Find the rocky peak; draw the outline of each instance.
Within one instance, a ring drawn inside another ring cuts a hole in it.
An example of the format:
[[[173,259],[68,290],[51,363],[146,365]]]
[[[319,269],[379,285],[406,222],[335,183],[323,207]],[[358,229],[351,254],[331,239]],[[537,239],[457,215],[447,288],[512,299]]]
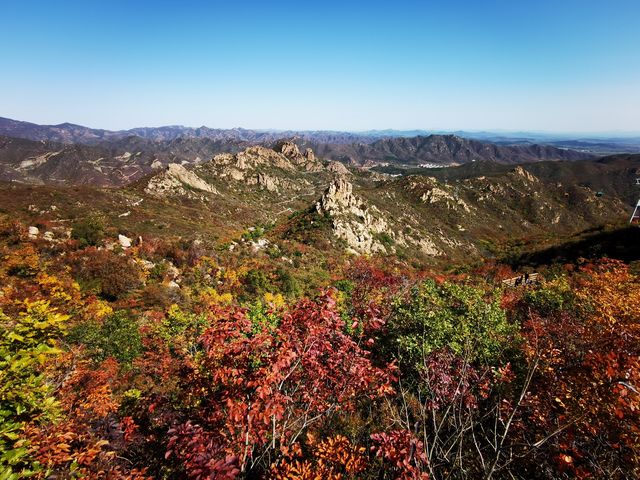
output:
[[[317,210],[329,212],[340,209],[355,207],[358,202],[356,198],[353,194],[353,186],[344,176],[337,176],[329,186],[326,191],[317,204]]]
[[[353,186],[344,176],[338,176],[329,186],[322,197],[316,204],[316,209],[318,213],[332,217],[333,223],[333,232],[335,236],[345,241],[352,252],[359,253],[386,252],[385,247],[376,239],[376,235],[385,231],[389,228],[378,210],[373,206],[368,206],[365,201],[353,194]]]
[[[322,166],[316,157],[315,154],[311,148],[307,148],[304,153],[301,153],[299,148],[293,141],[284,141],[284,140],[277,143],[274,150],[282,154],[294,164],[299,167],[301,166],[308,171],[318,171],[322,170]]]
[[[271,166],[287,170],[293,170],[295,167],[285,155],[272,149],[261,146],[254,146],[248,148],[242,152],[235,154],[226,153],[215,156],[213,160],[214,164],[226,166],[240,170],[246,170],[253,169],[259,166]]]
[[[274,150],[285,155],[288,159],[300,161],[304,158],[298,147],[294,142],[290,141],[280,141],[275,146]]]
[[[151,178],[145,190],[147,193],[158,196],[169,195],[178,195],[195,196],[184,187],[210,193],[218,193],[216,189],[196,174],[179,164],[171,163],[166,167],[165,171]]]
[[[241,152],[233,154],[227,153],[216,155],[211,162],[201,167],[208,171],[209,175],[218,179],[228,179],[251,186],[256,185],[261,189],[276,193],[284,191],[295,192],[310,185],[308,180],[304,178],[292,179],[292,174],[299,170],[302,165],[286,156],[282,151],[292,155],[298,154],[300,160],[308,157],[300,153],[294,143],[295,149],[289,148],[285,145],[280,151],[262,146],[256,146],[250,147]],[[309,171],[305,164],[304,170]]]
[[[315,155],[312,149],[311,148],[307,148],[305,151],[304,156],[306,158],[307,162],[314,162],[317,160]]]
[[[538,181],[537,177],[536,177],[532,174],[520,166],[518,166],[513,170],[512,174],[523,178],[527,181],[533,183]]]

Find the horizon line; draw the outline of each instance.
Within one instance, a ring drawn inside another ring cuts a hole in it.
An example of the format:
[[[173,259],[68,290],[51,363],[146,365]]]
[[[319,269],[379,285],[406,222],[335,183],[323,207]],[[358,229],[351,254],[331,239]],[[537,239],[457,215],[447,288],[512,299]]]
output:
[[[194,126],[182,124],[140,125],[135,127],[114,129],[101,127],[96,127],[70,121],[66,121],[58,123],[39,123],[27,120],[18,120],[14,118],[2,116],[1,119],[44,127],[59,127],[66,124],[94,130],[100,130],[108,132],[125,132],[138,129],[181,128],[193,129],[206,128],[213,130],[246,130],[260,132],[285,133],[304,133],[315,132],[338,133],[360,135],[389,132],[401,133],[418,132],[432,134],[480,133],[495,134],[512,134],[545,135],[568,136],[576,135],[587,136],[602,135],[624,137],[640,136],[640,130],[579,130],[575,131],[565,130],[538,130],[498,128],[457,128],[453,129],[439,128],[425,128],[421,127],[409,128],[395,128],[391,127],[383,128],[356,129],[352,130],[346,129],[316,128],[312,129],[248,127],[239,126],[229,127],[213,127],[205,124]]]

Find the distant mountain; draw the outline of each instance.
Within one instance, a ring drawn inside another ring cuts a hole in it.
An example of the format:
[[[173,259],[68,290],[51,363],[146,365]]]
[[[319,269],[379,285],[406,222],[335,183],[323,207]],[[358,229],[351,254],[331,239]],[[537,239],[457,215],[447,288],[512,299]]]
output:
[[[56,125],[42,125],[0,117],[0,135],[25,139],[50,141],[68,144],[72,143],[93,144],[108,141],[120,140],[128,137],[135,136],[148,140],[164,142],[184,138],[208,139],[220,141],[243,142],[248,142],[252,144],[266,144],[273,143],[280,139],[294,137],[303,140],[337,144],[361,142],[366,144],[382,137],[373,135],[334,131],[288,131],[254,130],[240,128],[228,129],[216,129],[203,126],[196,128],[177,126],[145,127],[115,131],[96,129],[68,123]]]
[[[42,183],[76,185],[122,186],[171,163],[196,164],[209,160],[218,153],[234,153],[255,145],[272,146],[284,139],[294,141],[301,149],[311,148],[321,159],[339,161],[351,165],[368,167],[385,164],[405,169],[414,167],[458,165],[475,162],[493,162],[499,164],[510,164],[536,162],[548,160],[583,160],[593,158],[592,154],[553,146],[524,143],[517,145],[502,145],[449,135],[437,135],[406,137],[387,136],[395,131],[375,131],[358,134],[326,131],[292,132],[259,131],[244,129],[213,129],[206,127],[192,128],[180,126],[149,127],[118,131],[94,129],[68,123],[57,125],[41,125],[0,118],[0,179],[28,183]]]
[[[222,141],[231,141],[267,145],[284,138],[295,138],[299,143],[349,145],[370,144],[382,139],[390,139],[453,135],[463,138],[509,146],[518,145],[549,145],[565,149],[572,149],[596,155],[605,155],[617,153],[640,153],[640,137],[631,135],[590,137],[530,132],[448,131],[406,130],[395,130],[391,129],[354,132],[319,130],[311,131],[279,130],[256,130],[239,128],[227,129],[219,129],[203,126],[195,128],[180,126],[143,127],[116,131],[90,128],[70,123],[64,123],[56,125],[42,125],[0,117],[0,135],[19,138],[67,143],[93,144],[112,141],[134,136],[150,140],[163,142],[183,138],[204,138]],[[356,157],[356,154],[345,152],[346,157]]]
[[[368,144],[324,144],[317,142],[300,142],[302,146],[310,146],[321,157],[325,157],[351,164],[366,165],[373,165],[382,163],[399,164],[410,166],[425,164],[447,165],[460,164],[476,161],[490,161],[506,164],[510,164],[550,160],[581,160],[593,158],[592,154],[542,145],[500,145],[463,138],[453,135],[431,135],[406,138],[388,138],[380,139]]]
[[[63,143],[93,143],[104,140],[119,138],[123,136],[117,132],[112,132],[107,130],[93,129],[87,127],[66,123],[55,125],[40,125],[28,122],[19,121],[0,117],[0,135],[11,137],[42,141],[51,141]]]

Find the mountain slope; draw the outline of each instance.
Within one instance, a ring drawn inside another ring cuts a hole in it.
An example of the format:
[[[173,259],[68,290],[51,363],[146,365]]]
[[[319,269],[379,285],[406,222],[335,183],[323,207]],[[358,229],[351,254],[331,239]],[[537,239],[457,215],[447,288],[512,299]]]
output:
[[[607,223],[622,224],[628,219],[628,206],[615,192],[599,197],[591,187],[566,180],[580,175],[600,177],[606,169],[609,175],[629,181],[640,166],[640,156],[602,161],[535,163],[517,167],[500,165],[500,170],[488,175],[477,174],[444,180],[428,175],[394,177],[360,169],[346,169],[342,164],[319,161],[311,151],[300,152],[295,144],[283,141],[275,150],[259,146],[250,147],[241,152],[217,154],[213,160],[185,166],[172,164],[123,188],[113,189],[13,185],[0,188],[0,203],[5,211],[32,225],[59,225],[64,229],[65,222],[98,213],[131,238],[163,236],[186,238],[207,237],[227,246],[249,228],[258,225],[274,225],[267,238],[275,245],[302,244],[305,249],[323,248],[335,252],[394,254],[426,263],[472,260],[499,254],[506,245],[518,239],[538,239],[561,238]]]
[[[11,137],[0,136],[0,180],[33,184],[86,185],[109,187],[126,185],[171,163],[186,164],[196,164],[208,160],[218,153],[239,151],[251,144],[244,142],[207,139],[178,138],[174,140],[159,142],[136,137],[128,137],[95,143],[91,145],[79,144],[70,144],[48,141],[37,141]]]

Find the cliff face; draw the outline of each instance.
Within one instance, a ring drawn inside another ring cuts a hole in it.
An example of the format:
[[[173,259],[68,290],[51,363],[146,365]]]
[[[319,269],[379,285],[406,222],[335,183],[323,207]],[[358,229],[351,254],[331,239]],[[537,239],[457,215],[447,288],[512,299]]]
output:
[[[388,230],[388,226],[377,207],[367,205],[365,201],[353,194],[353,186],[346,178],[341,176],[333,181],[315,206],[317,212],[331,217],[333,225],[333,232],[339,238],[345,241],[349,248],[358,253],[386,252],[386,248],[374,236]]]

